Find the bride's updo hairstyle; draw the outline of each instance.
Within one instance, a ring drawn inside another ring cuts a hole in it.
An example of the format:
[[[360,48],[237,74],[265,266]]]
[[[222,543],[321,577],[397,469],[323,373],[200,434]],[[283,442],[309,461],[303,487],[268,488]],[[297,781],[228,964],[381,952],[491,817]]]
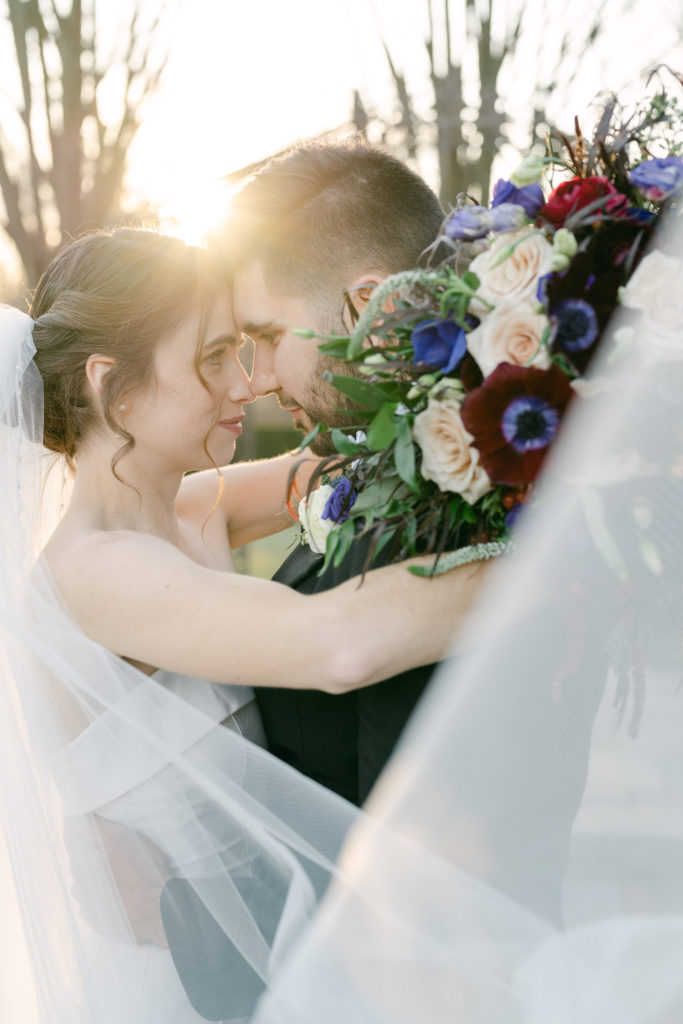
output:
[[[35,361],[44,382],[44,445],[53,452],[64,455],[72,468],[79,446],[97,420],[96,410],[87,393],[85,370],[88,358],[95,354],[108,355],[117,361],[105,378],[101,396],[102,413],[108,426],[126,442],[116,455],[111,468],[134,446],[134,439],[123,427],[117,408],[124,393],[144,388],[153,382],[154,350],[159,341],[177,330],[191,313],[201,313],[194,364],[201,381],[208,387],[199,370],[199,352],[203,323],[225,284],[220,281],[208,252],[152,230],[121,228],[113,231],[89,234],[67,245],[53,260],[37,284],[30,311],[35,323],[33,334],[36,350]]]

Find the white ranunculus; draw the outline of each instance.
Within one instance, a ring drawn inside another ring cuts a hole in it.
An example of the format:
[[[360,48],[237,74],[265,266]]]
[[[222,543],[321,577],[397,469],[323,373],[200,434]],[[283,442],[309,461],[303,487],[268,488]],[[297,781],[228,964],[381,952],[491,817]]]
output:
[[[549,323],[545,316],[537,312],[528,300],[502,300],[489,315],[483,319],[480,325],[467,335],[467,346],[486,378],[502,361],[521,366],[532,365],[541,369],[548,369],[551,363],[547,348],[541,345],[542,336]]]
[[[489,249],[482,253],[473,260],[469,268],[479,278],[480,284],[476,294],[494,306],[503,299],[526,299],[531,302],[535,300],[539,278],[550,272],[554,249],[542,232],[534,229],[523,229],[513,233],[505,233],[498,236]],[[486,308],[474,299],[470,309],[480,315],[480,311],[486,312]],[[506,250],[510,250],[509,255],[505,256]]]
[[[492,483],[479,461],[479,451],[471,445],[473,438],[465,428],[461,418],[459,401],[453,397],[441,400],[430,398],[426,409],[416,417],[412,433],[422,452],[422,476],[436,483],[441,491],[448,491],[459,494],[472,505],[493,487]]]
[[[629,308],[642,311],[643,318],[636,333],[636,345],[642,342],[642,356],[655,358],[683,357],[683,291],[680,284],[683,279],[683,260],[667,255],[658,250],[653,250],[641,262],[620,294],[621,304]]]
[[[321,519],[327,502],[334,489],[330,484],[324,484],[311,493],[310,497],[301,499],[298,508],[299,520],[303,528],[306,541],[312,550],[317,554],[325,554],[327,536],[337,524],[331,519]]]

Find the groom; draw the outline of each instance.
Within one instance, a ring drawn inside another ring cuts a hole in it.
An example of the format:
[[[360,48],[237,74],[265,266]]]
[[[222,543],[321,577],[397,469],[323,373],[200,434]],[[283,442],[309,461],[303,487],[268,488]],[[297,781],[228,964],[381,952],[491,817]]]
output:
[[[350,303],[359,312],[376,285],[389,275],[418,265],[438,234],[444,215],[438,199],[423,180],[401,162],[364,142],[303,145],[266,166],[235,198],[227,238],[234,264],[234,308],[237,327],[254,341],[252,387],[257,395],[273,394],[304,433],[320,422],[327,427],[348,425],[349,419],[340,408],[345,398],[322,378],[325,370],[341,370],[341,363],[318,352],[319,339],[300,339],[292,330],[306,326],[324,334],[348,333]],[[363,804],[436,667],[430,666],[405,672],[384,682],[340,697],[319,692],[260,688],[257,696],[271,752],[355,804]],[[289,557],[273,578],[307,594],[328,589],[363,571],[369,541],[359,540],[341,564],[319,576],[322,559],[302,545]],[[328,435],[322,432],[311,445],[319,456],[333,452]]]
[[[273,394],[305,433],[318,421],[327,426],[347,426],[342,396],[323,379],[323,371],[340,367],[318,351],[318,340],[297,337],[292,330],[305,326],[326,334],[348,333],[347,298],[359,312],[374,287],[388,275],[416,265],[438,234],[443,215],[437,199],[422,180],[401,163],[365,144],[306,145],[267,166],[236,198],[227,241],[232,246],[235,315],[239,328],[253,339],[255,350],[252,385],[257,394]],[[364,802],[436,667],[416,669],[341,697],[306,691],[258,688],[257,695],[271,752],[358,805]],[[597,683],[586,692],[572,692],[570,678],[564,682],[572,696],[570,717],[563,716],[546,692],[528,692],[523,679],[504,696],[538,710],[540,734],[548,741],[547,770],[555,773],[554,784],[541,789],[556,802],[549,814],[540,805],[532,820],[540,822],[538,836],[520,831],[517,819],[494,806],[497,790],[481,790],[480,803],[472,805],[472,815],[491,850],[488,881],[552,921],[561,921],[560,893],[571,829],[583,788],[591,725],[605,667],[595,663]],[[246,1018],[264,985],[213,923],[188,882],[175,878],[165,887],[161,906],[169,946],[191,1001],[207,1019],[221,1020],[237,994]],[[341,565],[318,576],[322,560],[305,547],[297,548],[274,577],[305,594],[327,589],[363,571],[368,543],[359,539]],[[538,801],[532,763],[526,764],[524,745],[512,745],[509,761],[498,766],[503,778],[512,779],[529,807]],[[548,678],[553,679],[565,651],[564,622],[549,603],[547,631]],[[465,763],[488,762],[496,754],[485,745],[465,754]],[[312,444],[319,455],[329,452],[325,433]],[[519,848],[532,842],[539,857],[519,856]],[[245,900],[261,882],[244,878]]]
[[[438,234],[444,214],[433,191],[405,165],[377,149],[361,143],[304,144],[285,157],[272,162],[234,198],[232,215],[219,244],[228,247],[234,285],[234,310],[238,328],[254,341],[253,389],[257,395],[273,394],[305,434],[319,421],[329,427],[349,424],[340,407],[344,397],[323,379],[325,369],[339,370],[342,364],[318,353],[319,340],[298,338],[292,330],[305,326],[325,334],[348,333],[348,304],[360,310],[376,285],[386,276],[417,265]],[[317,691],[258,688],[257,695],[270,752],[355,804],[363,803],[394,748],[402,730],[429,681],[435,666],[426,666],[346,695],[333,696]],[[191,1002],[208,1019],[217,1020],[238,1007],[246,1019],[264,984],[216,927],[189,883],[176,878],[165,886],[161,903],[165,930],[176,966]],[[368,542],[357,540],[340,566],[318,576],[323,558],[299,545],[273,578],[307,594],[323,591],[363,572]],[[324,432],[311,445],[317,455],[333,452]],[[249,901],[255,894],[250,888],[242,894]],[[261,884],[246,878],[245,886]]]

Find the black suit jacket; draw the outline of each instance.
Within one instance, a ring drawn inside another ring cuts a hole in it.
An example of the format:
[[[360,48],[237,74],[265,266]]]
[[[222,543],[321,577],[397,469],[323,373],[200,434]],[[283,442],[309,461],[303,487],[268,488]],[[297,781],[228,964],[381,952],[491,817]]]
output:
[[[363,803],[392,752],[405,725],[436,667],[432,665],[408,671],[383,682],[343,695],[330,695],[314,690],[292,690],[258,687],[257,696],[270,751],[305,774],[357,804]],[[339,568],[330,567],[319,576],[323,560],[306,546],[298,546],[286,560],[273,578],[302,593],[313,594],[327,590],[362,572],[368,550],[369,538],[356,541]],[[310,628],[316,628],[313,617]]]

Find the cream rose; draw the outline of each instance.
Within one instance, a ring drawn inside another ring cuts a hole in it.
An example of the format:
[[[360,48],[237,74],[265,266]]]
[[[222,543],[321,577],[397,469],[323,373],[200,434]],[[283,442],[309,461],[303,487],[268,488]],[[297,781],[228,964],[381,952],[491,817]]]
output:
[[[453,397],[440,401],[430,397],[427,408],[416,417],[412,434],[423,452],[422,475],[437,484],[440,490],[460,494],[468,503],[473,504],[492,488],[491,481],[479,462],[479,452],[471,444],[473,437],[464,427],[460,413],[460,402]]]
[[[680,287],[683,276],[683,260],[667,255],[658,250],[653,250],[643,259],[625,287],[621,291],[621,304],[629,308],[642,311],[643,319],[635,335],[636,346],[640,345],[642,355],[655,357],[683,357],[683,292]]]
[[[498,236],[489,249],[482,253],[473,260],[469,268],[480,279],[480,286],[477,293],[487,302],[493,305],[504,299],[526,299],[532,302],[536,295],[538,279],[550,271],[554,252],[553,247],[541,232],[533,229],[523,229],[513,233],[505,233]],[[485,313],[487,308],[473,300],[470,308],[479,315],[481,309]],[[508,256],[504,256],[505,250],[511,250]]]
[[[313,552],[317,554],[325,554],[327,537],[330,532],[337,524],[331,519],[325,519],[321,518],[328,500],[335,489],[329,484],[324,484],[311,493],[310,497],[302,497],[298,507],[299,520],[303,528],[306,541]]]
[[[467,335],[467,347],[479,365],[484,376],[488,376],[502,361],[522,366],[531,365],[546,370],[551,363],[547,348],[541,345],[541,339],[549,321],[544,315],[537,313],[528,301],[513,300],[502,300],[489,315],[484,318],[480,325]]]

